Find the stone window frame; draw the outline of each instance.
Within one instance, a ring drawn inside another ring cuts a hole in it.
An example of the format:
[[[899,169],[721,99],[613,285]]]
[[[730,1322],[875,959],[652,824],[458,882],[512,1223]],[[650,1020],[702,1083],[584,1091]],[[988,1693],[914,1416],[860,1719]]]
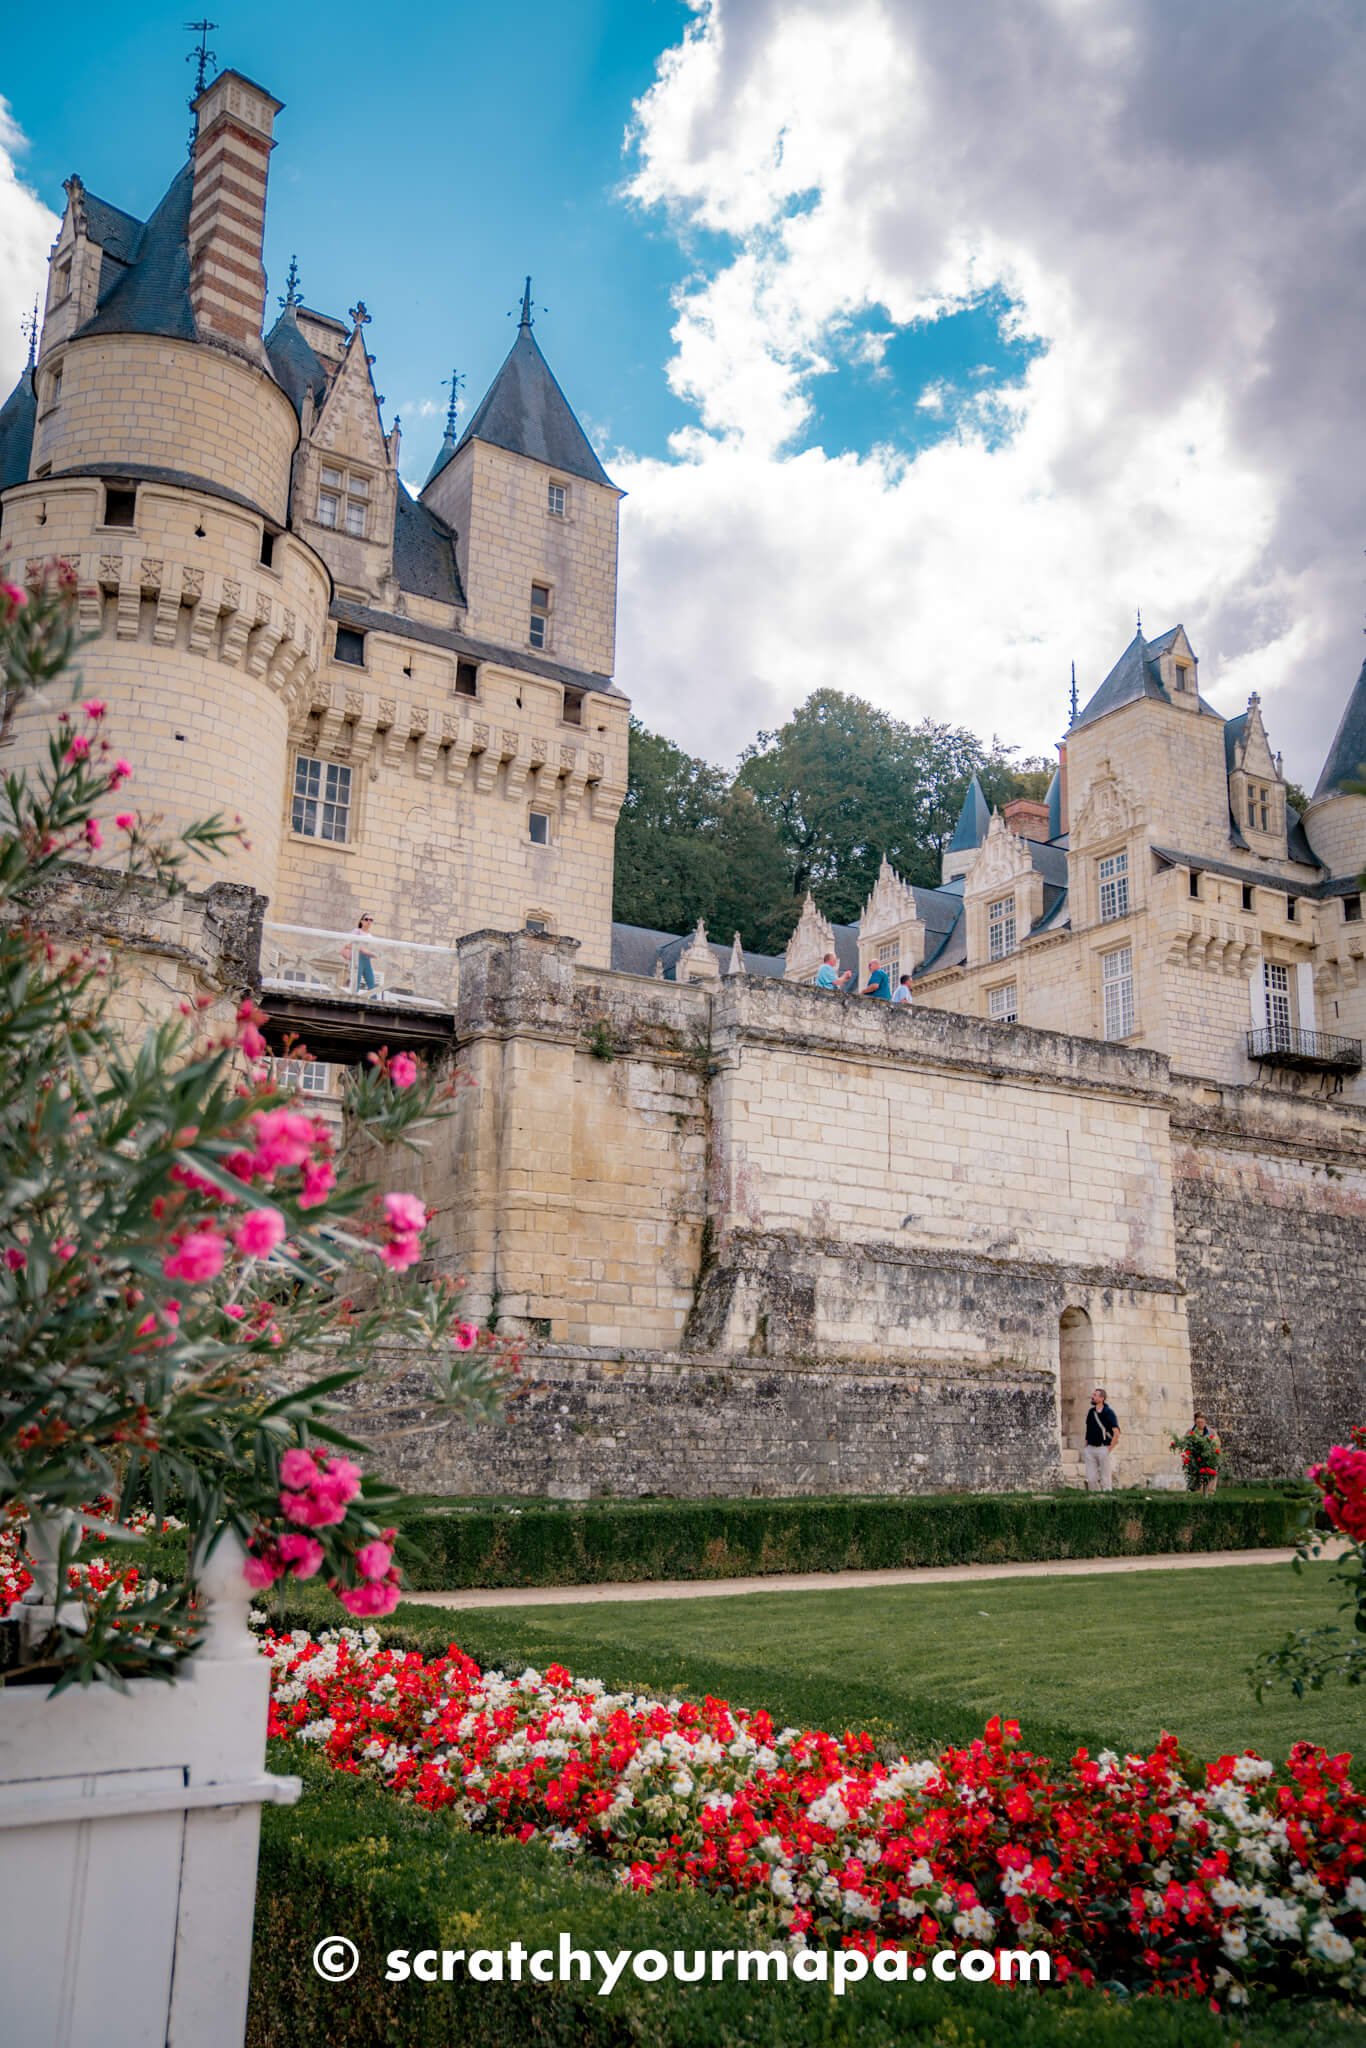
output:
[[[554,587],[549,578],[532,580],[530,587],[528,646],[537,651],[546,652],[551,645]]]
[[[533,846],[544,849],[554,847],[555,837],[553,815],[548,806],[533,804],[528,807],[527,818],[527,841]],[[544,822],[544,836],[536,837],[534,830],[534,823],[539,820]]]
[[[292,841],[332,852],[356,850],[360,835],[360,795],[362,778],[358,776],[352,763],[331,758],[313,743],[305,739],[292,744],[286,798],[288,836]],[[320,826],[323,821],[323,807],[328,804],[344,810],[345,837],[325,837],[321,830],[308,830],[296,824],[296,800],[317,805],[316,822]],[[316,763],[321,770],[317,795],[298,788],[298,769],[301,762]],[[334,771],[339,779],[345,777],[345,803],[326,795],[330,771]]]
[[[566,522],[570,516],[571,488],[567,482],[557,477],[547,480],[547,516]]]
[[[369,517],[373,503],[372,478],[369,472],[339,462],[319,464],[315,519],[317,525],[353,538],[368,539]],[[323,507],[326,500],[332,507],[331,517],[324,517]]]
[[[271,1083],[281,1089],[292,1089],[299,1094],[325,1098],[332,1094],[330,1063],[326,1061],[287,1057],[273,1059],[271,1065]]]
[[[550,912],[542,908],[531,908],[525,913],[523,930],[538,935],[550,937],[557,936],[556,921]]]
[[[995,984],[986,990],[988,1020],[1001,1023],[1019,1023],[1018,979]]]
[[[1098,921],[1103,924],[1114,923],[1127,916],[1132,908],[1129,848],[1126,844],[1096,857],[1096,880]]]
[[[1126,942],[1120,946],[1107,948],[1100,953],[1101,1037],[1108,1042],[1121,1042],[1137,1036],[1138,1030],[1133,944]],[[1128,1028],[1112,1029],[1112,996],[1115,1004],[1113,1022]],[[1126,963],[1121,972],[1120,962]]]
[[[994,962],[1013,956],[1018,950],[1018,905],[1014,891],[989,901],[985,907],[988,961]]]

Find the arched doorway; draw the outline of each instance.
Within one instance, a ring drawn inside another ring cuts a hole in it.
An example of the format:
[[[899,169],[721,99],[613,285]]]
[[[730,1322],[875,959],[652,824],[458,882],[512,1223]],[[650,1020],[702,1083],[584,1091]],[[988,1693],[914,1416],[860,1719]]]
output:
[[[1082,1450],[1086,1410],[1096,1381],[1092,1324],[1086,1310],[1069,1306],[1061,1315],[1059,1327],[1059,1377],[1058,1400],[1063,1476],[1067,1484],[1081,1484],[1085,1480]]]

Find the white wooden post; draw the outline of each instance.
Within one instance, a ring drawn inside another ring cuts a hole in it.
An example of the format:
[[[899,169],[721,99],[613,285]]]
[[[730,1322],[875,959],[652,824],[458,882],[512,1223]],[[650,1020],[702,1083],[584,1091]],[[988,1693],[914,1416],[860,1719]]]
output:
[[[293,1803],[300,1781],[264,1772],[269,1671],[246,1626],[249,1598],[240,1543],[230,1534],[219,1543],[199,1582],[209,1613],[203,1644],[174,1684],[138,1679],[122,1694],[107,1686],[69,1690],[53,1700],[42,1686],[7,1686],[0,1693],[0,1960],[5,2040],[35,2048],[240,2048],[245,2028],[261,1803]]]

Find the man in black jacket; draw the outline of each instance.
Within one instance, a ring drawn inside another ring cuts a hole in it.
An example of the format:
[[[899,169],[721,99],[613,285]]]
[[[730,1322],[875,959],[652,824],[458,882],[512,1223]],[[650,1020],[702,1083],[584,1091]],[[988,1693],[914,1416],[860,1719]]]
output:
[[[1087,1488],[1092,1491],[1112,1491],[1111,1451],[1121,1434],[1117,1417],[1109,1405],[1105,1389],[1096,1388],[1093,1393],[1086,1417],[1084,1460]]]

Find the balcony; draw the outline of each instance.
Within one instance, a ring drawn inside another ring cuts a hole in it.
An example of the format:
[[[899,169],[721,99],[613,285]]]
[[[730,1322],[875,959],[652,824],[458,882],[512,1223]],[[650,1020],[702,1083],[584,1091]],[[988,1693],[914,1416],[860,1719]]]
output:
[[[457,955],[452,948],[334,930],[268,922],[263,927],[261,954],[262,1003],[270,1022],[269,1038],[281,1040],[291,1034],[304,1040],[314,1057],[349,1063],[379,1045],[428,1051],[450,1042],[455,1004]]]
[[[1247,1035],[1247,1053],[1250,1060],[1293,1070],[1341,1075],[1358,1072],[1362,1066],[1362,1042],[1358,1039],[1293,1028],[1284,1024],[1249,1031]]]

